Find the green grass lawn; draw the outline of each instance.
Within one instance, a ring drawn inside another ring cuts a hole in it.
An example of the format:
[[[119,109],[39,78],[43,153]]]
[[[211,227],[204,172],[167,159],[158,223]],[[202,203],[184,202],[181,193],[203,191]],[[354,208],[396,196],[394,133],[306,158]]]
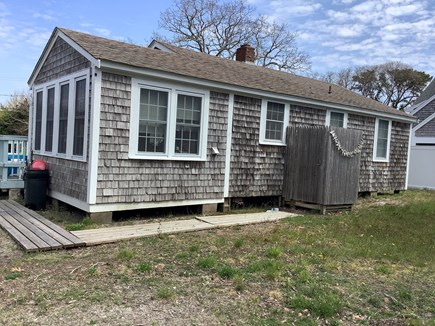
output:
[[[142,322],[143,311],[138,308],[151,302],[146,325],[173,325],[240,325],[435,325],[435,192],[414,190],[399,194],[359,200],[353,211],[328,215],[308,215],[289,218],[279,222],[208,231],[147,238],[117,244],[63,251],[25,255],[0,266],[0,293],[4,299],[0,302],[0,324],[25,324],[37,317],[42,321],[60,322],[55,311],[62,313],[65,319],[70,315],[80,315],[85,324],[99,324],[130,325]],[[163,321],[157,311],[163,311],[171,317]]]

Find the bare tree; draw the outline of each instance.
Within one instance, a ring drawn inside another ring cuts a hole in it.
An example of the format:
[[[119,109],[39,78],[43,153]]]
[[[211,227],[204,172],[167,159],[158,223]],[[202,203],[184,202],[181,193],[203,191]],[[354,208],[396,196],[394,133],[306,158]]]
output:
[[[243,0],[229,0],[225,1],[205,0],[175,0],[173,6],[161,13],[160,26],[172,34],[168,40],[175,45],[216,56],[228,58],[234,58],[237,48],[246,43],[251,44],[256,50],[257,58],[256,63],[263,66],[281,70],[293,71],[310,69],[310,61],[308,55],[297,49],[296,42],[297,34],[289,31],[287,24],[269,23],[264,16],[255,16],[255,8],[249,5]]]

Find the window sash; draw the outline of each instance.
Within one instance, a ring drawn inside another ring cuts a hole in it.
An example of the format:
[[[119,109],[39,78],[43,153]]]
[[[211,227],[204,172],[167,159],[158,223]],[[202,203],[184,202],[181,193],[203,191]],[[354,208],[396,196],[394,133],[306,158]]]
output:
[[[74,125],[73,148],[73,155],[82,156],[84,149],[85,127],[86,98],[86,79],[82,79],[75,82],[75,100]]]
[[[47,101],[46,122],[45,144],[45,151],[52,152],[53,148],[53,143],[54,121],[55,99],[55,89],[54,87],[47,89]]]
[[[376,157],[376,158],[387,159],[388,155],[388,148],[389,128],[390,122],[386,120],[378,120],[377,138]]]
[[[67,144],[68,127],[69,93],[69,83],[61,85],[60,90],[59,118],[58,139],[58,147],[57,152],[61,154],[66,154]]]
[[[330,112],[330,121],[329,125],[331,126],[343,128],[344,126],[344,113],[334,112]]]
[[[42,127],[42,119],[43,99],[43,91],[38,91],[36,95],[36,104],[35,125],[35,138],[34,149],[38,151],[39,150],[41,149],[41,145]]]
[[[283,140],[284,119],[285,115],[285,105],[281,103],[272,102],[268,101],[267,104],[266,121],[265,136],[265,140]]]
[[[177,99],[177,117],[175,143],[175,153],[184,154],[199,154],[199,150],[201,117],[202,99],[201,97],[191,96],[190,95],[178,94]]]
[[[141,88],[140,93],[139,121],[138,136],[138,146],[137,148],[138,152],[151,153],[166,153],[167,149],[166,141],[167,139],[167,127],[168,105],[168,101],[169,93],[165,91],[160,91],[151,89]]]

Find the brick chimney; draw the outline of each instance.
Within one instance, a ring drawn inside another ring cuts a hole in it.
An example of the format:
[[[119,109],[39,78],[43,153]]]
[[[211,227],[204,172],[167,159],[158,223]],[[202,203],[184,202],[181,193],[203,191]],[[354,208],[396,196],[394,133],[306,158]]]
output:
[[[246,62],[250,63],[254,63],[255,59],[255,49],[248,44],[245,44],[236,50],[236,61]]]

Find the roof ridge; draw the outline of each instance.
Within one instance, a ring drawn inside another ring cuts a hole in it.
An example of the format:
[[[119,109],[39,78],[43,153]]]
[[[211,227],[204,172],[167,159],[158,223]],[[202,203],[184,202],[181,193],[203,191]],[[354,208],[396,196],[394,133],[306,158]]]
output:
[[[340,86],[293,73],[281,71],[246,63],[214,56],[184,48],[178,47],[165,41],[156,41],[174,52],[161,51],[142,45],[133,44],[90,34],[76,31],[61,27],[56,27],[60,31],[93,57],[104,62],[114,62],[119,64],[168,73],[227,85],[249,89],[253,91],[261,91],[304,99],[317,102],[321,105],[325,104],[341,105],[346,107],[386,113],[401,116],[411,117],[410,115]]]

